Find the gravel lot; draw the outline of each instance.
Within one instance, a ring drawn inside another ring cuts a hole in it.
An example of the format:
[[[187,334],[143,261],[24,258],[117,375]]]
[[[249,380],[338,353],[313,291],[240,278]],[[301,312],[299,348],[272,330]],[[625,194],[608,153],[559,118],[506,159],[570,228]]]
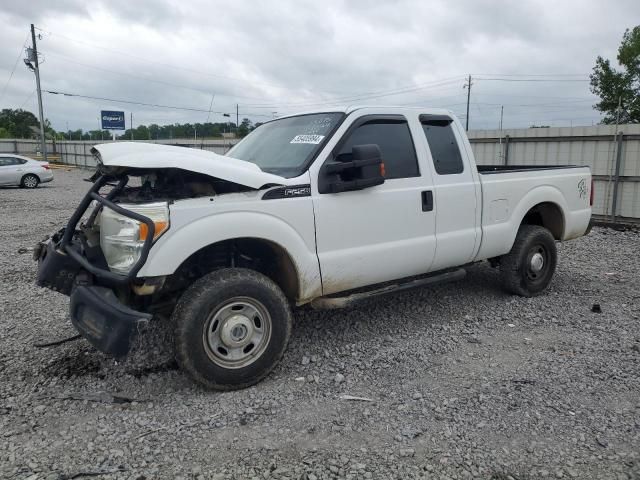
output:
[[[67,317],[68,298],[34,286],[35,265],[29,252],[34,243],[63,225],[89,185],[81,180],[87,172],[55,172],[55,182],[30,191],[12,188],[0,189],[0,478],[59,479],[101,474],[96,478],[299,479],[349,478],[486,478],[503,479],[572,478],[640,479],[640,288],[639,232],[596,229],[587,237],[560,246],[559,268],[548,294],[529,300],[502,293],[496,271],[484,264],[472,267],[467,278],[457,283],[400,294],[362,304],[359,308],[328,312],[297,311],[290,347],[280,366],[261,384],[240,392],[214,393],[201,390],[178,371],[163,340],[167,332],[160,321],[142,338],[130,359],[119,364],[81,341],[38,350],[33,344],[75,335]],[[372,401],[347,400],[344,395],[366,397]],[[591,312],[594,303],[601,304],[602,314]]]

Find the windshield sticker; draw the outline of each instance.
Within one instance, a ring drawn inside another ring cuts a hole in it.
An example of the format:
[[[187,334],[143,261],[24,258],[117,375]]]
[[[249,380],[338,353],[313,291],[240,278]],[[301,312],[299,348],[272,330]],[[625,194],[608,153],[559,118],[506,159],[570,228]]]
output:
[[[303,135],[298,135],[293,138],[290,142],[290,144],[319,144],[325,136],[323,135],[313,135],[305,134]]]

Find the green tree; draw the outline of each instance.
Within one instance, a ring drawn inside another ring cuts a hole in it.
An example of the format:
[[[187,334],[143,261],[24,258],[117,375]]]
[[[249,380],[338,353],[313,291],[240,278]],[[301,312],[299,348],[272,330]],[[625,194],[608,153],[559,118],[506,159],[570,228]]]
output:
[[[623,68],[619,70],[611,66],[610,60],[598,56],[590,78],[592,92],[600,97],[600,102],[595,105],[596,109],[605,114],[603,123],[608,124],[616,123],[618,116],[620,123],[640,123],[640,24],[631,30],[627,29],[624,34],[618,50],[617,58],[618,64]]]
[[[31,127],[39,128],[39,123],[35,115],[31,112],[20,109],[3,109],[0,113],[0,128],[6,129],[13,138],[34,138],[34,132]]]
[[[253,126],[251,120],[247,118],[244,118],[241,123],[238,129],[238,136],[241,138],[245,137],[253,128]]]

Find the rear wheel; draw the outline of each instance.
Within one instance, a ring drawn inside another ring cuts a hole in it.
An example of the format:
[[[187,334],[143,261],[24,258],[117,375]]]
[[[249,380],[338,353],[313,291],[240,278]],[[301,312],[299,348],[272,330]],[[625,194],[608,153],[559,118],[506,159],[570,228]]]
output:
[[[245,388],[258,382],[268,375],[281,358],[286,348],[290,334],[292,322],[289,304],[279,287],[267,277],[255,271],[244,269],[222,269],[209,274],[195,282],[185,293],[179,301],[174,312],[176,358],[179,364],[194,380],[211,389],[226,390]]]
[[[522,296],[529,297],[537,295],[543,292],[551,282],[557,263],[557,251],[554,238],[548,230],[542,227],[534,225],[521,225],[511,251],[500,259],[500,269],[504,288],[508,291]]]
[[[35,175],[31,174],[27,174],[22,177],[20,185],[24,188],[36,188],[40,182],[39,178]]]

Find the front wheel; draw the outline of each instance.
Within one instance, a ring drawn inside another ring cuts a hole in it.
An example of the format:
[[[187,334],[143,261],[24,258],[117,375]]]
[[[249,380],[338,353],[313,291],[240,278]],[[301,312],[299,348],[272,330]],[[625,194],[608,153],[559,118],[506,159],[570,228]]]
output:
[[[500,267],[503,285],[506,290],[521,296],[529,297],[537,295],[543,292],[551,282],[557,263],[557,251],[554,238],[548,230],[540,226],[532,225],[521,225],[511,251],[500,259]]]
[[[288,301],[277,285],[266,276],[248,269],[233,268],[215,271],[196,281],[184,294],[179,301],[172,316],[175,327],[175,350],[178,363],[193,379],[208,388],[219,390],[231,390],[245,388],[258,382],[268,375],[284,354],[292,328],[292,317]]]

